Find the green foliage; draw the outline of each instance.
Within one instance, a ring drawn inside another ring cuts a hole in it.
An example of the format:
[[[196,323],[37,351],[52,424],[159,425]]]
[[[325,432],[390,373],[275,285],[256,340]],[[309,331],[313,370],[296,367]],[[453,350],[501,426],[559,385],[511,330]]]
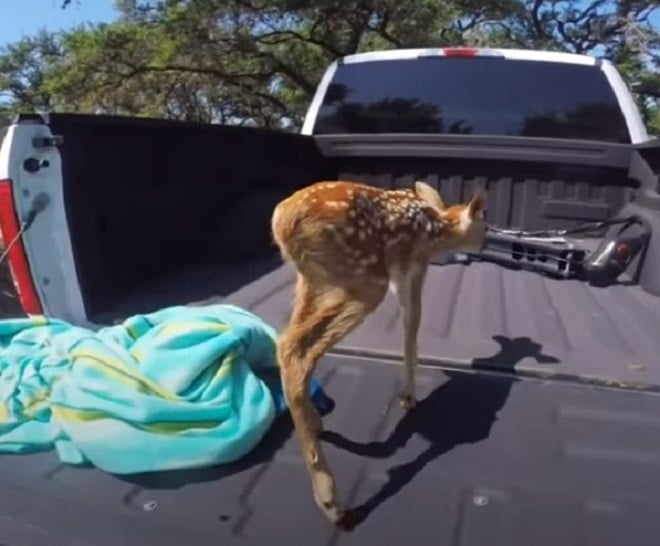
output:
[[[25,38],[17,43],[11,44],[0,51],[0,117],[7,117],[14,111],[18,110],[39,112],[49,110],[53,103],[53,98],[49,91],[50,78],[53,68],[62,60],[59,36],[42,31],[31,37]]]
[[[641,110],[650,129],[660,133],[660,30],[649,23],[649,15],[658,8],[657,1],[603,0],[450,0],[446,2],[431,0],[274,0],[115,0],[118,17],[114,23],[81,27],[59,34],[41,33],[0,50],[0,117],[16,110],[61,110],[167,117],[178,119],[298,128],[324,69],[334,59],[356,52],[391,48],[472,45],[546,49],[603,55],[615,62],[635,92]],[[72,1],[63,0],[63,8]]]

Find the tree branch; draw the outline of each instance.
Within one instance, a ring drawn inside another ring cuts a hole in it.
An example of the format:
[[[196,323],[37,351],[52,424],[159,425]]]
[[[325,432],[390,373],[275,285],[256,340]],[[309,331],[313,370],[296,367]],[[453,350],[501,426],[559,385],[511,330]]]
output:
[[[263,33],[255,37],[255,40],[270,45],[272,45],[289,41],[294,39],[309,43],[323,48],[334,56],[339,57],[343,53],[329,43],[313,38],[310,31],[310,36],[305,36],[293,30],[274,30],[270,32]],[[271,38],[277,38],[279,37],[284,38],[281,40],[271,40]]]
[[[275,75],[277,71],[236,73],[227,72],[214,68],[199,67],[175,64],[161,65],[151,65],[137,66],[126,63],[123,63],[130,68],[131,72],[123,75],[127,80],[143,73],[172,72],[176,72],[194,74],[209,75],[224,81],[247,78],[266,79]]]
[[[540,9],[545,0],[534,0],[534,2],[531,11],[531,18],[533,27],[535,31],[539,38],[543,39],[547,39],[548,35],[545,30],[542,23],[540,16]]]
[[[660,99],[660,89],[658,86],[650,84],[639,84],[635,87],[634,92],[640,95],[656,99]]]
[[[242,45],[243,49],[257,56],[268,60],[272,63],[275,70],[287,76],[290,80],[301,88],[306,94],[312,96],[316,89],[316,86],[310,82],[300,73],[277,57],[272,53],[260,50],[256,42],[245,41]]]

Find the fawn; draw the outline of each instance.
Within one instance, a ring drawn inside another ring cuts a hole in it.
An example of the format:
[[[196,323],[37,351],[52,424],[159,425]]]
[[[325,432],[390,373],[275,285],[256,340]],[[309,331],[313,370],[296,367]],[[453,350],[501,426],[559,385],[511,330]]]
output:
[[[479,191],[465,204],[446,207],[437,191],[419,180],[412,189],[386,190],[354,182],[330,181],[315,183],[292,194],[275,206],[271,223],[273,238],[285,261],[296,270],[296,281],[293,306],[289,322],[279,337],[277,353],[285,394],[311,483],[316,504],[330,521],[341,524],[343,512],[337,501],[334,477],[326,461],[318,439],[322,426],[321,418],[310,397],[310,380],[317,362],[324,353],[361,323],[384,299],[389,285],[398,298],[402,312],[404,335],[404,386],[399,398],[402,406],[408,410],[415,405],[415,369],[417,362],[417,337],[421,316],[421,293],[429,261],[434,254],[445,251],[479,252],[483,248],[485,233],[484,215],[485,197]]]

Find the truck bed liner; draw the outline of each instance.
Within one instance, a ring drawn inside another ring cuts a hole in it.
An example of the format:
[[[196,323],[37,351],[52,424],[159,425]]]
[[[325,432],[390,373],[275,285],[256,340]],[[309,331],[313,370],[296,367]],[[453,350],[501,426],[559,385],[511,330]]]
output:
[[[451,366],[469,366],[473,359],[489,357],[498,351],[497,335],[506,341],[526,336],[540,345],[547,356],[541,363],[530,356],[521,359],[516,366],[517,371],[535,374],[568,376],[608,384],[622,384],[654,389],[660,387],[660,298],[647,295],[637,286],[623,284],[606,288],[596,288],[579,281],[550,279],[528,271],[514,271],[489,263],[431,265],[425,286],[423,316],[419,337],[419,349],[424,360]],[[114,310],[95,319],[101,322],[110,322],[132,313],[152,310],[169,304],[196,304],[225,301],[242,306],[256,313],[278,328],[284,325],[289,313],[294,278],[290,269],[273,257],[232,265],[212,265],[188,269],[157,281],[128,295]],[[335,351],[399,359],[402,352],[402,336],[398,306],[395,297],[389,293],[381,307],[337,347]],[[492,366],[505,368],[510,364],[493,360]]]
[[[4,546],[95,546],[264,545],[281,538],[292,544],[361,545],[441,544],[461,546],[554,546],[558,544],[655,546],[660,529],[660,472],[660,397],[654,394],[528,378],[516,380],[503,374],[419,367],[419,406],[406,416],[394,399],[400,385],[401,367],[381,360],[328,355],[317,372],[335,408],[325,417],[324,446],[338,480],[340,498],[356,509],[356,526],[352,533],[337,532],[316,510],[287,414],[281,418],[256,450],[240,463],[214,469],[161,473],[119,478],[95,470],[59,465],[54,454],[0,456],[0,543]],[[527,339],[517,339],[501,344],[498,359],[513,365],[541,350]],[[474,365],[487,366],[491,360],[482,358]]]

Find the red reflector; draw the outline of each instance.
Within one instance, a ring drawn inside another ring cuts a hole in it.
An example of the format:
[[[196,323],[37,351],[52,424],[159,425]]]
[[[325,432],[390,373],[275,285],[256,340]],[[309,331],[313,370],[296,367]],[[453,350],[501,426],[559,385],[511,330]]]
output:
[[[453,56],[472,57],[477,56],[479,52],[478,49],[470,48],[443,48],[444,56]]]
[[[8,258],[10,268],[14,282],[22,307],[27,314],[36,315],[42,314],[42,308],[34,286],[23,244],[19,238],[9,251]],[[14,207],[12,184],[10,180],[0,180],[0,229],[6,246],[19,234],[20,226]]]
[[[628,245],[624,243],[620,243],[622,244],[619,244],[616,250],[617,255],[623,259],[627,259],[630,253],[630,249]]]

